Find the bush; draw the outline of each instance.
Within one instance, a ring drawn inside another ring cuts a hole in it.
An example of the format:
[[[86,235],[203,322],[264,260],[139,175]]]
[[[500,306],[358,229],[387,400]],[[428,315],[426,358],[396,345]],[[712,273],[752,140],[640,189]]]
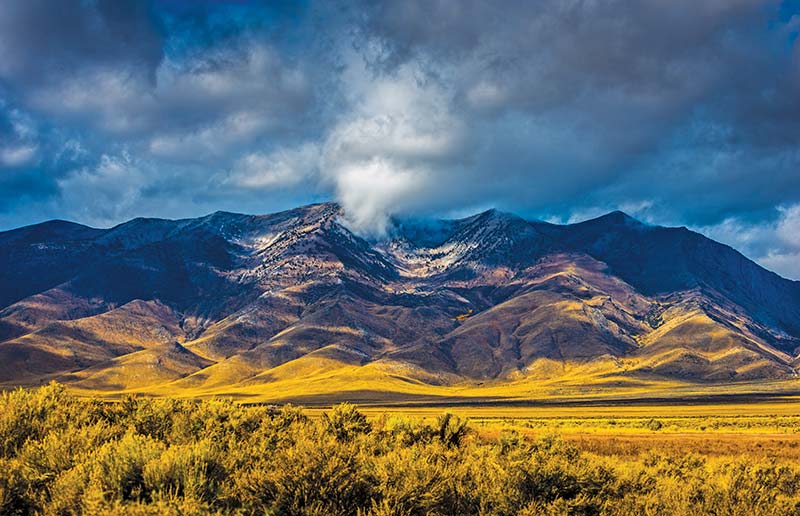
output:
[[[330,412],[323,413],[322,418],[323,427],[326,432],[332,434],[338,441],[346,441],[350,440],[357,435],[366,433],[371,430],[371,426],[366,417],[361,413],[352,405],[344,403],[334,407]]]
[[[534,440],[513,430],[497,430],[491,438],[472,432],[466,420],[447,413],[432,421],[389,415],[372,422],[351,405],[339,405],[314,420],[295,407],[248,407],[226,400],[190,401],[132,398],[116,403],[80,400],[67,394],[59,385],[49,385],[36,390],[19,390],[0,394],[0,515],[128,514],[351,515],[523,515],[732,514],[800,514],[800,466],[785,460],[707,458],[678,451],[626,457],[602,457],[588,453],[553,435]]]
[[[439,439],[445,444],[449,446],[459,446],[469,430],[467,421],[460,418],[450,413],[445,413],[437,418],[436,425],[438,432]]]
[[[222,458],[214,445],[206,440],[195,443],[172,446],[159,456],[146,463],[143,472],[143,480],[146,491],[161,499],[186,499],[197,502],[212,502],[218,497],[220,485],[227,477],[226,471],[222,463]]]
[[[127,434],[119,440],[109,443],[100,448],[90,462],[89,483],[100,486],[105,496],[112,500],[129,500],[148,499],[149,491],[144,481],[144,467],[151,461],[160,457],[164,450],[164,445],[146,435],[136,434]]]
[[[662,429],[664,424],[660,421],[656,419],[651,419],[647,422],[646,426],[649,430],[653,431],[657,431]]]
[[[68,424],[77,422],[70,421],[70,412],[76,402],[73,398],[67,395],[63,386],[53,383],[47,386],[34,390],[19,389],[11,392],[1,392],[0,397],[0,457],[13,457],[26,441],[40,438],[49,431],[65,428]],[[83,411],[75,411],[80,417],[84,417],[88,414]]]
[[[370,499],[372,483],[369,472],[362,462],[362,455],[354,445],[342,445],[336,437],[323,435],[318,438],[307,436],[299,437],[292,447],[279,449],[270,461],[257,464],[251,470],[244,473],[240,486],[244,493],[241,497],[250,509],[255,509],[257,513],[297,515],[306,514],[356,514],[360,507],[365,507]]]

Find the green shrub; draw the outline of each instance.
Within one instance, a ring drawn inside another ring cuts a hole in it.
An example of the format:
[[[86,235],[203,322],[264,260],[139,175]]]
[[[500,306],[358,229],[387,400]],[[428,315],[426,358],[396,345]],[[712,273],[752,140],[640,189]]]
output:
[[[99,486],[107,499],[123,501],[130,500],[147,499],[149,494],[144,481],[144,469],[146,464],[160,456],[164,450],[163,444],[146,435],[128,433],[119,440],[108,443],[98,449],[96,454],[89,459],[89,483]]]
[[[227,475],[219,452],[210,441],[204,440],[196,443],[172,446],[159,456],[146,463],[143,472],[145,490],[163,499],[182,498],[194,501],[211,502],[218,496],[220,484],[225,480]]]
[[[449,446],[459,446],[469,431],[467,420],[462,419],[450,413],[445,413],[437,418],[436,425],[440,441]]]
[[[34,390],[18,389],[14,391],[0,393],[0,457],[10,457],[15,455],[25,442],[37,439],[50,431],[64,428],[69,424],[79,423],[79,421],[70,421],[70,413],[77,401],[66,394],[64,386],[52,383],[44,387]],[[79,417],[85,417],[87,412],[75,410]]]
[[[353,444],[344,444],[335,436],[323,436],[318,438],[311,436],[301,436],[293,446],[278,450],[270,462],[257,464],[251,470],[244,472],[240,484],[245,504],[257,513],[296,515],[311,514],[356,514],[358,509],[366,506],[370,498],[372,485],[371,474],[362,461],[362,456]]]
[[[664,424],[660,421],[656,419],[651,419],[647,422],[646,426],[649,430],[653,431],[657,431],[662,429]]]
[[[357,410],[355,406],[347,403],[335,405],[331,411],[323,413],[322,418],[323,429],[340,441],[348,441],[357,435],[366,433],[371,430],[371,425],[365,416]]]

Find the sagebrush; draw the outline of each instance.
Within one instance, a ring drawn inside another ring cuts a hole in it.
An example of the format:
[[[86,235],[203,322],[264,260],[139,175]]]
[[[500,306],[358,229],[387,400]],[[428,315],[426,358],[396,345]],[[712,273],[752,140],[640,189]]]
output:
[[[800,514],[800,465],[748,458],[710,459],[692,454],[613,458],[586,453],[554,436],[529,440],[512,431],[502,431],[496,439],[480,438],[464,420],[448,413],[432,421],[389,415],[370,420],[351,405],[338,405],[318,418],[309,418],[297,407],[246,406],[227,400],[194,401],[129,397],[114,403],[79,399],[66,393],[63,387],[54,384],[34,390],[18,390],[0,395],[0,514],[225,514],[326,515],[587,515],[600,514],[623,515],[712,514],[719,515]]]

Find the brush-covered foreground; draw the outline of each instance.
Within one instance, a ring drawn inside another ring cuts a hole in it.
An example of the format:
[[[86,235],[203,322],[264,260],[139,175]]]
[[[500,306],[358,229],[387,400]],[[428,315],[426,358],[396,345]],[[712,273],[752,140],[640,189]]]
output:
[[[193,401],[170,399],[126,398],[117,404],[74,397],[56,383],[34,390],[17,390],[0,395],[0,514],[266,514],[439,515],[686,514],[745,515],[800,514],[800,466],[792,454],[746,452],[747,445],[719,455],[699,453],[691,443],[683,447],[680,434],[669,432],[673,425],[694,425],[698,422],[602,418],[599,427],[651,433],[654,441],[620,452],[619,446],[597,439],[586,442],[543,435],[549,424],[544,419],[480,421],[470,424],[458,415],[444,414],[433,417],[378,415],[368,417],[351,405],[340,405],[315,415],[293,407],[245,406],[226,400]],[[784,416],[779,426],[788,444],[800,424],[797,417]],[[735,425],[734,419],[705,417],[712,432]],[[662,447],[663,436],[677,436],[677,441]],[[591,421],[574,420],[571,426],[592,425]],[[768,418],[755,423],[769,426]],[[746,440],[758,437],[743,432]]]

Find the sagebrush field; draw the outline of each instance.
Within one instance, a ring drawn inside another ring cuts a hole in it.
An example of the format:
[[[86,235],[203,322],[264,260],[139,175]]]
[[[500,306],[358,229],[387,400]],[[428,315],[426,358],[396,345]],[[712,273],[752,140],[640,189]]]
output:
[[[53,384],[38,389],[8,391],[0,396],[0,514],[120,514],[511,515],[672,514],[759,515],[800,514],[800,418],[787,411],[769,414],[776,406],[759,406],[752,416],[712,415],[708,408],[654,418],[644,409],[536,410],[479,408],[458,413],[436,413],[435,409],[406,410],[406,415],[344,405],[306,411],[290,406],[246,406],[224,399],[197,401],[129,397],[115,403],[72,396],[61,385]]]

